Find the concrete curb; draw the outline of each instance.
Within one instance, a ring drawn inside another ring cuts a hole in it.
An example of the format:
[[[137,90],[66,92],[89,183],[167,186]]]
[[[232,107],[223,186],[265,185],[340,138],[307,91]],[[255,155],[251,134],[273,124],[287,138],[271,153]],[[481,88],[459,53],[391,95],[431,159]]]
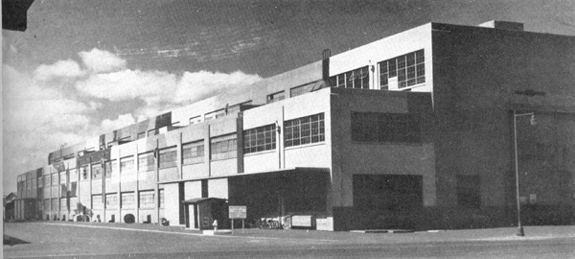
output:
[[[399,229],[373,229],[371,230],[352,230],[349,232],[356,233],[362,233],[366,234],[377,233],[413,233],[414,231],[415,230]]]

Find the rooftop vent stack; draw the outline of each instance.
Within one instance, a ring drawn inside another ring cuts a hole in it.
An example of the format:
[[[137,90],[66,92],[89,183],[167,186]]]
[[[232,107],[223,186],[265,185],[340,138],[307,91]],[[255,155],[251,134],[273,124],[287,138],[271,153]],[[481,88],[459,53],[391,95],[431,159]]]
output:
[[[490,28],[506,30],[520,31],[524,31],[524,23],[505,21],[501,21],[493,20],[477,25],[480,27]]]
[[[329,80],[329,66],[330,62],[331,52],[329,49],[325,49],[322,53],[322,79],[326,82],[330,81]]]

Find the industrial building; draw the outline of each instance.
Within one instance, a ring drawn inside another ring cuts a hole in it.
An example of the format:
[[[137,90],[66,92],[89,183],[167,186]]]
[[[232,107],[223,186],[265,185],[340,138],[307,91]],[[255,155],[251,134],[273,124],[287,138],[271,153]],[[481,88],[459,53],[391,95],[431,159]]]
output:
[[[476,26],[429,23],[333,56],[326,50],[322,60],[157,116],[153,118],[50,152],[46,165],[19,176],[15,217],[22,219],[75,220],[80,215],[104,222],[158,223],[163,219],[171,225],[185,225],[191,228],[205,228],[215,218],[200,213],[198,202],[211,199],[225,200],[226,204],[247,206],[247,221],[265,217],[282,217],[288,215],[311,215],[318,230],[342,230],[376,228],[407,228],[424,229],[508,226],[516,224],[517,200],[521,204],[523,224],[571,224],[575,222],[575,37],[524,31],[522,23],[494,21]]]

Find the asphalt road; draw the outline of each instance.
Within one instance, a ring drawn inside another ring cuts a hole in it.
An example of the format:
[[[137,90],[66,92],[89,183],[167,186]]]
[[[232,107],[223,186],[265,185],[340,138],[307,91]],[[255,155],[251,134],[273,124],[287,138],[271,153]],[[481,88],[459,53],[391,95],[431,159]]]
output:
[[[575,227],[526,227],[526,238],[513,237],[513,228],[478,230],[439,231],[435,233],[421,232],[398,234],[364,234],[344,232],[261,230],[236,230],[234,235],[216,236],[205,236],[192,231],[170,227],[116,224],[39,222],[40,223],[6,223],[5,234],[15,239],[12,245],[4,245],[4,258],[575,258]]]

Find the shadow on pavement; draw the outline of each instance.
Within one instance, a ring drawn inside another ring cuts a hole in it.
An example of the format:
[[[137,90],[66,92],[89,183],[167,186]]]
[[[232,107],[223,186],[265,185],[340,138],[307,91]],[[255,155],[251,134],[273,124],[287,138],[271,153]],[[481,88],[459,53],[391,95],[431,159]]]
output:
[[[5,235],[4,234],[3,243],[5,245],[9,245],[11,246],[23,244],[29,244],[29,242],[16,238]]]

